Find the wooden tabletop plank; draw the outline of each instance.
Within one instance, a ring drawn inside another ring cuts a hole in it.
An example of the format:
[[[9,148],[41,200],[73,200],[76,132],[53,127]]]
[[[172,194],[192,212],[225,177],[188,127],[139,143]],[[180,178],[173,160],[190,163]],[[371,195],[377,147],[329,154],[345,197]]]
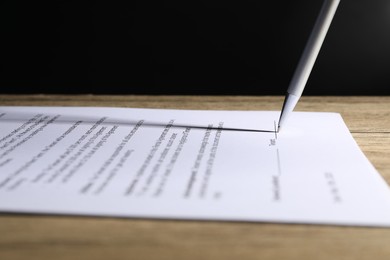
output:
[[[277,96],[142,96],[124,95],[120,96],[88,95],[0,95],[0,106],[16,105],[35,106],[95,106],[153,108],[188,109],[237,110],[280,110],[283,102],[283,97]],[[390,97],[325,97],[312,97],[304,96],[296,107],[296,111],[336,112],[341,114],[349,127],[351,132],[385,132],[390,130]]]
[[[43,216],[12,214],[2,214],[0,218],[0,259],[129,259],[217,259],[327,259],[390,259],[390,229],[382,228],[348,227],[311,225],[298,225],[232,222],[155,220],[61,216]],[[384,178],[390,183],[390,97],[303,97],[296,110],[303,111],[332,112],[341,113],[355,139],[363,151]],[[106,106],[183,109],[270,110],[280,110],[284,97],[198,96],[123,96],[63,95],[59,96],[47,95],[0,95],[0,105],[51,106]]]

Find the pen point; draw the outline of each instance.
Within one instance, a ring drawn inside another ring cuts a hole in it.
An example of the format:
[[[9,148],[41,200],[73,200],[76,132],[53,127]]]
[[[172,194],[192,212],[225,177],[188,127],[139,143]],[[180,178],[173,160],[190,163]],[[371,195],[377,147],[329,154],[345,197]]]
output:
[[[299,99],[299,97],[289,93],[287,93],[287,94],[284,101],[280,116],[278,124],[278,130],[279,132],[283,124],[285,124],[285,122],[289,116],[292,112],[296,105]]]

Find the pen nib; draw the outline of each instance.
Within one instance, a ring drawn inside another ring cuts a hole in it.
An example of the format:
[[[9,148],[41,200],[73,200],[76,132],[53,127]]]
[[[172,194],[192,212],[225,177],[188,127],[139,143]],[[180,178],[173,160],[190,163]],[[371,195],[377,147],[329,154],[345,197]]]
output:
[[[287,94],[284,101],[280,116],[278,124],[278,130],[279,132],[282,126],[283,125],[284,125],[287,118],[292,112],[297,103],[299,99],[299,97],[288,93]]]
[[[280,125],[275,122],[277,121],[274,121],[274,129],[275,137],[278,132],[279,134]],[[276,138],[277,140],[277,137]]]

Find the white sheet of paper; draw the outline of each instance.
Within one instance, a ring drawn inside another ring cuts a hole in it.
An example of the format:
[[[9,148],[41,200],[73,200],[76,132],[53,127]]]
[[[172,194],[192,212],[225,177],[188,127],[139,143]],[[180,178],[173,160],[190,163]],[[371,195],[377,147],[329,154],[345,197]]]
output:
[[[387,185],[363,154],[353,139],[339,114],[329,113],[293,113],[287,126],[278,135],[273,131],[280,112],[238,111],[196,111],[116,108],[44,107],[0,107],[0,212],[66,214],[128,217],[248,221],[379,226],[390,226],[390,191]]]

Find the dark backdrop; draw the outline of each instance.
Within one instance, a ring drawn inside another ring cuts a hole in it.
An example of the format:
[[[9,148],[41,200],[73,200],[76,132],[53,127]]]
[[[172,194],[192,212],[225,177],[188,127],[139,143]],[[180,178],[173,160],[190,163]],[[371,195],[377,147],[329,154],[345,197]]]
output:
[[[16,1],[2,1],[0,5],[0,27],[1,31],[0,84],[2,93],[105,93],[118,94],[122,93],[137,94],[273,94],[280,95],[284,94],[322,3],[318,0],[276,1],[243,0],[239,1],[222,1],[208,0],[186,1],[143,0],[122,2],[112,1],[53,1],[46,3],[35,1],[22,2]],[[390,95],[390,0],[342,0],[305,91],[306,95],[358,95],[363,94],[380,95]]]

